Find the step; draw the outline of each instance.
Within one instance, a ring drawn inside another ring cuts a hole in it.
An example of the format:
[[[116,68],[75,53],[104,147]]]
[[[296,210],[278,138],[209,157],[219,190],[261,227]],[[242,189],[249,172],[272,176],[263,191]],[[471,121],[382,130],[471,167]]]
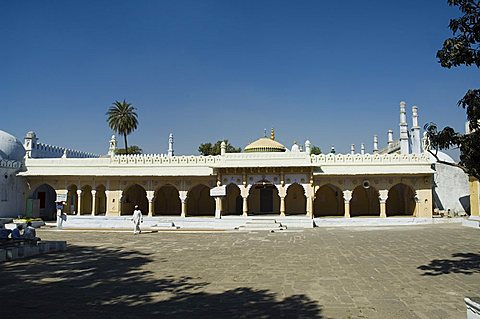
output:
[[[151,226],[150,228],[155,229],[176,229],[181,228],[176,226],[175,226],[174,222],[170,221],[166,222],[159,222]]]
[[[252,224],[275,224],[278,222],[274,219],[252,219],[247,222],[247,223]]]

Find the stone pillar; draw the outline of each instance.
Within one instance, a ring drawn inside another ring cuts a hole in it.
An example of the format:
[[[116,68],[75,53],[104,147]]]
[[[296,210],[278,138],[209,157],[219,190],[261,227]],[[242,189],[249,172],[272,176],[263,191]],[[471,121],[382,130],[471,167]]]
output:
[[[123,191],[121,191],[118,198],[118,216],[122,215],[122,211],[123,207],[122,208],[123,203],[122,205],[123,197]]]
[[[148,207],[148,217],[152,217],[153,216],[154,206],[154,191],[147,191]]]
[[[82,201],[82,190],[77,190],[78,204],[77,211],[77,215],[80,215],[81,213],[82,203],[81,205]]]
[[[242,196],[243,200],[242,211],[242,215],[245,217],[249,216],[248,215],[248,193],[246,196]]]
[[[387,217],[386,212],[386,203],[388,196],[388,190],[381,190],[379,191],[380,209],[380,216],[381,218],[385,218]]]
[[[348,190],[344,190],[346,191],[343,191],[344,203],[345,207],[344,208],[344,217],[346,218],[350,218],[350,202],[352,198],[352,191]]]
[[[92,201],[92,208],[91,215],[94,216],[96,215],[96,190],[92,189],[91,191]]]
[[[181,217],[186,217],[187,211],[187,191],[179,191],[179,195],[181,202]]]
[[[313,217],[313,196],[307,196],[306,199],[306,216],[311,217]]]
[[[280,196],[280,216],[285,216],[285,196]]]
[[[222,197],[218,196],[219,197],[215,197],[215,206],[216,204],[215,213],[215,217],[216,219],[220,219],[222,214],[223,208],[222,201]]]

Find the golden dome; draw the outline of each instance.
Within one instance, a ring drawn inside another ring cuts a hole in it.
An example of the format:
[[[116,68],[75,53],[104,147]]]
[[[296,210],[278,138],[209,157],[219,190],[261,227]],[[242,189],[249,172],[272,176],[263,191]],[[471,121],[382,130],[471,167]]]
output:
[[[263,137],[251,143],[245,147],[244,152],[285,152],[286,150],[285,146],[278,142],[270,138],[264,137]]]

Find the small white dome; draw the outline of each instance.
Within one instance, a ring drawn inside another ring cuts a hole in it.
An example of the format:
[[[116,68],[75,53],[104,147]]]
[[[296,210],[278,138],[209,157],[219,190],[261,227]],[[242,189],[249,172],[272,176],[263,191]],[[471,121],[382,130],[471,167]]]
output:
[[[21,142],[17,138],[10,134],[1,130],[0,131],[0,159],[14,160],[18,161],[22,161],[25,155],[25,150]]]
[[[299,146],[295,141],[291,148],[291,152],[300,152],[300,150]]]

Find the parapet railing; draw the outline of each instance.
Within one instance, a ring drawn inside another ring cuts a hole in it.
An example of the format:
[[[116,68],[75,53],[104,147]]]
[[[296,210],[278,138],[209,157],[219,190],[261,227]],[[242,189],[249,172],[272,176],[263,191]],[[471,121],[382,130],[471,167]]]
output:
[[[137,155],[116,155],[111,159],[111,163],[114,164],[125,165],[129,164],[146,165],[180,165],[205,166],[212,165],[221,161],[221,156],[193,156],[195,155],[187,156],[166,156],[162,154],[139,154]]]
[[[383,164],[391,164],[412,163],[427,164],[430,162],[429,157],[427,153],[423,153],[419,154],[329,154],[311,155],[311,160],[313,164],[323,165],[324,164],[369,164],[374,163]]]

